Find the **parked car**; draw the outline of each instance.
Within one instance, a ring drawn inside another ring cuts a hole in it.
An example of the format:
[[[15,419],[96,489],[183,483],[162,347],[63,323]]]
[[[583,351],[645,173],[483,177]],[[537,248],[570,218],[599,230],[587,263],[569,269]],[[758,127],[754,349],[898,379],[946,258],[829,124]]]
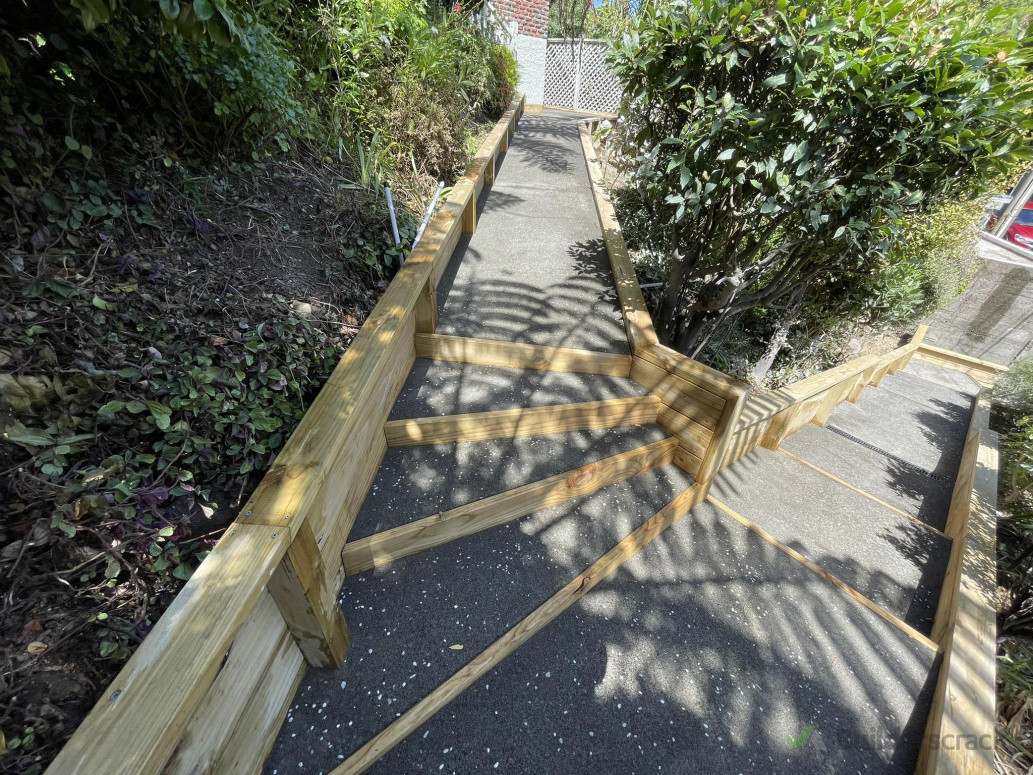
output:
[[[1007,240],[1025,249],[1033,249],[1033,202],[1027,202],[1024,207],[1017,215],[1014,221],[1007,231]]]

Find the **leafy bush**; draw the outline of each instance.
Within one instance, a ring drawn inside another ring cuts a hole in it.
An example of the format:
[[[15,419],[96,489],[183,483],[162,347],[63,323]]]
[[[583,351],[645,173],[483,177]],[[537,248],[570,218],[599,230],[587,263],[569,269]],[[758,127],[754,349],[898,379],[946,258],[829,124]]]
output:
[[[1026,68],[1028,53],[1019,43],[992,31],[987,17],[962,4],[857,4],[849,0],[821,3],[804,0],[753,3],[736,0],[674,1],[652,5],[615,55],[614,66],[627,91],[619,128],[627,163],[654,222],[670,226],[668,279],[659,319],[666,341],[687,352],[698,352],[722,318],[755,307],[779,305],[801,288],[844,271],[867,275],[881,263],[904,218],[925,212],[945,199],[965,197],[989,175],[1028,155],[1025,138],[1033,128],[1029,111],[1033,90]]]
[[[993,395],[994,403],[1004,408],[1016,416],[1033,416],[1033,359],[1023,358],[1015,361],[1006,373],[1002,375],[994,386]]]

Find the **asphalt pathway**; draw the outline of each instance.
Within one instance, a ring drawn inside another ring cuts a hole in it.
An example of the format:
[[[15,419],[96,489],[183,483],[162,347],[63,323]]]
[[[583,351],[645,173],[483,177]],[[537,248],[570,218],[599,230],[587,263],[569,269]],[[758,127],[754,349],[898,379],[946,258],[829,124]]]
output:
[[[523,773],[912,773],[937,673],[937,658],[923,642],[839,589],[726,511],[705,501],[374,765],[372,773]],[[347,579],[339,598],[353,634],[352,648],[341,670],[308,670],[265,766],[264,773],[327,773],[693,483],[675,466],[664,466],[574,500]],[[942,528],[975,390],[969,379],[917,362],[833,413],[826,428],[810,426],[788,440],[783,451],[759,450],[722,474],[712,492],[723,505],[918,631],[928,632],[950,546]],[[439,290],[440,333],[620,352],[627,348],[572,114],[524,115],[493,187],[486,187],[477,233],[459,244]],[[665,437],[661,427],[645,426],[389,450],[354,527],[353,539],[427,516]],[[644,395],[630,379],[418,361],[393,408],[393,419]]]

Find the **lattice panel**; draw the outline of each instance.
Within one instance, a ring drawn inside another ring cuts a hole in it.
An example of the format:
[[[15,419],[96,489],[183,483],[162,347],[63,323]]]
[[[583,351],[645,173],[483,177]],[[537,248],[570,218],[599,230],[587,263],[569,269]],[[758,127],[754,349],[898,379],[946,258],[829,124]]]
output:
[[[619,105],[622,93],[619,82],[606,65],[606,56],[610,46],[602,41],[584,41],[582,45],[580,67],[580,89],[578,109],[607,113],[615,112]]]
[[[563,40],[549,40],[546,47],[546,64],[544,98],[544,104],[559,107],[575,108],[575,78],[579,67],[580,47],[576,42]]]
[[[620,84],[607,67],[605,60],[609,45],[606,41],[551,39],[547,42],[544,104],[592,112],[612,113],[617,109],[621,96]]]

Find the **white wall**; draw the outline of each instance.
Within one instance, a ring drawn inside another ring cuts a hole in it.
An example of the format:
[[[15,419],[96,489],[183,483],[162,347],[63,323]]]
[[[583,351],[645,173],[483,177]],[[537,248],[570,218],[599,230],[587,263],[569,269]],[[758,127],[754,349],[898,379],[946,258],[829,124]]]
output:
[[[547,39],[520,35],[513,35],[511,45],[515,53],[520,70],[519,89],[525,93],[527,104],[542,105],[544,100]]]

